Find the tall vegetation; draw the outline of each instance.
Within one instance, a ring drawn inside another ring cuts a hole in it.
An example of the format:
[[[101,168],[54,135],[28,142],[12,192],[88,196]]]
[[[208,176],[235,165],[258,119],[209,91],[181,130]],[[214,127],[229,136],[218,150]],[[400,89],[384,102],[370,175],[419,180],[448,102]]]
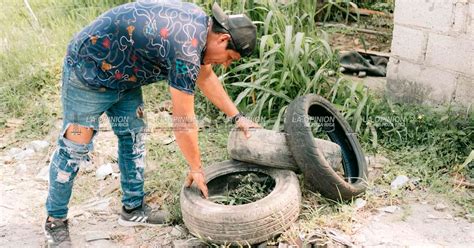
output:
[[[241,110],[252,117],[260,117],[266,127],[279,130],[288,103],[297,96],[310,93],[320,94],[330,100],[347,118],[367,149],[374,151],[385,150],[410,153],[415,150],[430,156],[420,158],[412,163],[425,164],[435,170],[449,168],[461,163],[473,148],[474,122],[472,113],[455,111],[435,111],[424,107],[392,104],[387,100],[374,97],[364,86],[350,83],[338,71],[338,52],[333,50],[328,42],[327,34],[316,26],[317,15],[323,10],[347,20],[358,19],[347,10],[356,6],[349,0],[327,1],[322,5],[317,1],[291,1],[261,0],[219,0],[220,5],[233,13],[246,13],[253,19],[258,27],[258,37],[257,52],[227,70],[219,69],[219,74],[227,90]],[[59,82],[62,60],[68,40],[79,30],[101,13],[112,7],[130,1],[124,0],[34,0],[27,1],[7,0],[0,15],[0,21],[3,27],[0,42],[0,126],[4,126],[8,119],[15,117],[27,120],[18,135],[27,138],[45,134],[59,114]],[[199,115],[219,116],[207,102],[198,95],[197,104]],[[208,11],[214,0],[192,0]],[[156,94],[155,86],[148,86]]]

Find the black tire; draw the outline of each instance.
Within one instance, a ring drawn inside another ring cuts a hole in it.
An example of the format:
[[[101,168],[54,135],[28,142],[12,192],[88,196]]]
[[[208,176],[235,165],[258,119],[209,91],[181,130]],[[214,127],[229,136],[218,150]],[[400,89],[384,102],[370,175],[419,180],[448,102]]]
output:
[[[260,128],[251,130],[251,137],[247,139],[244,135],[243,132],[236,129],[230,131],[227,145],[227,149],[230,156],[233,159],[246,162],[275,168],[292,170],[298,173],[300,170],[291,153],[288,146],[285,133]],[[342,159],[340,147],[336,144],[327,140],[315,139],[315,141],[321,149],[324,156],[333,168],[337,170],[342,168]]]
[[[318,191],[326,197],[336,200],[347,200],[364,192],[367,186],[367,166],[364,154],[357,138],[357,134],[353,132],[350,126],[340,113],[335,109],[329,101],[317,95],[311,94],[309,95],[301,96],[291,102],[287,110],[285,118],[285,129],[290,150],[294,157],[304,176],[304,181],[311,191]],[[316,117],[316,121],[322,124],[322,129],[330,139],[341,147],[343,160],[344,177],[339,176],[329,165],[314,141],[310,120],[311,117]],[[325,120],[333,120],[332,126],[328,123],[324,123]]]
[[[221,205],[202,198],[200,193],[194,185],[189,188],[183,187],[180,197],[180,203],[183,220],[186,226],[193,235],[216,244],[250,245],[265,241],[289,228],[298,218],[301,202],[301,192],[296,174],[292,171],[269,168],[234,160],[228,160],[205,168],[207,183],[217,178],[234,173],[243,172],[254,172],[263,173],[272,177],[275,182],[274,188],[267,196],[255,202],[242,205]]]

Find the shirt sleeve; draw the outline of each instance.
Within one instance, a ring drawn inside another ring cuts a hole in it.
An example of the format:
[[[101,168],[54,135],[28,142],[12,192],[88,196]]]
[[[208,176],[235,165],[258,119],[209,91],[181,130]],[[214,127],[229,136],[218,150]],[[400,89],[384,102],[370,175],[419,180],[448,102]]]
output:
[[[200,67],[199,63],[198,65],[180,59],[176,59],[173,63],[172,61],[171,70],[169,76],[168,82],[170,86],[174,88],[189,94],[193,95],[195,90],[195,84],[199,73]]]

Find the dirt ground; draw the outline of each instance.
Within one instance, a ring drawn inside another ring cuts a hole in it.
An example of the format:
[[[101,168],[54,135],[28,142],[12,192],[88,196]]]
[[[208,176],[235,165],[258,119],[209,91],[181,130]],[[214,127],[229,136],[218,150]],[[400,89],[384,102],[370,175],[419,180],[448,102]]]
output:
[[[82,169],[76,181],[69,214],[71,235],[75,247],[172,247],[174,240],[186,239],[191,237],[186,231],[184,226],[133,228],[119,226],[117,222],[120,206],[120,197],[118,191],[118,179],[110,176],[103,180],[96,179],[95,169],[109,156],[116,156],[116,141],[112,132],[101,132],[96,138],[92,164]],[[444,247],[467,247],[474,243],[474,224],[462,217],[457,216],[457,209],[440,196],[420,197],[421,192],[413,192],[414,197],[409,199],[406,203],[383,210],[369,211],[357,211],[354,217],[353,234],[349,236],[349,244],[358,247],[394,247],[417,246]],[[43,247],[45,243],[42,228],[46,216],[44,203],[47,196],[48,184],[45,172],[51,155],[55,147],[54,143],[58,133],[60,122],[56,126],[45,139],[50,145],[28,155],[20,156],[31,147],[27,144],[7,145],[0,154],[0,247]],[[434,210],[439,203],[446,204],[443,209]]]

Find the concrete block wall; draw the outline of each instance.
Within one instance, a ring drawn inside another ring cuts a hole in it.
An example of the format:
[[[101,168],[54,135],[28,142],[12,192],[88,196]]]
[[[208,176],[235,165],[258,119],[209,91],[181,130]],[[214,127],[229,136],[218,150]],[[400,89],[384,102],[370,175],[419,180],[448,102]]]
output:
[[[474,105],[474,0],[396,0],[395,4],[393,37],[391,50],[392,54],[388,66],[386,91],[388,96],[396,101],[425,104],[439,104],[452,103],[465,106]]]

